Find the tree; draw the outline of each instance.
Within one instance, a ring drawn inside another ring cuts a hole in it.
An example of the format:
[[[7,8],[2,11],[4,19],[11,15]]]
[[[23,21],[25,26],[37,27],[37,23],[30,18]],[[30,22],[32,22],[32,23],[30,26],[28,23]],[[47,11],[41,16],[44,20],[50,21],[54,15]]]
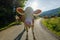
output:
[[[25,2],[28,0],[0,0],[0,17],[1,21],[0,19],[1,24],[0,22],[0,27],[3,26],[7,25],[14,21],[15,21],[14,15],[15,17],[16,13],[15,8],[18,7],[22,7],[22,9],[25,5]],[[13,12],[13,8],[14,10],[15,12]]]
[[[57,13],[59,18],[60,16],[60,6],[59,9]]]

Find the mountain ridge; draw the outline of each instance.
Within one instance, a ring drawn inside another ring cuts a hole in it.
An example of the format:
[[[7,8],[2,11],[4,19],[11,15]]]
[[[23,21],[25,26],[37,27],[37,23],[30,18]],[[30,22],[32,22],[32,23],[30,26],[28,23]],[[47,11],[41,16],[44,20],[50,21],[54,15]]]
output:
[[[60,7],[55,9],[54,9],[43,12],[38,16],[43,16],[41,17],[46,16],[58,16],[59,14],[57,13],[60,13]]]

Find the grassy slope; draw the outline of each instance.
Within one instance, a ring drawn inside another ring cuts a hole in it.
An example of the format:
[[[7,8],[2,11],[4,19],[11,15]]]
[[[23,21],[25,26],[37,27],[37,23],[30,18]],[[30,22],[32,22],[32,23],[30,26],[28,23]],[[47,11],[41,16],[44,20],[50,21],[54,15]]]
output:
[[[54,33],[59,36],[60,36],[60,17],[56,17],[56,18],[44,19],[42,21],[43,25],[45,26]]]
[[[17,24],[17,25],[22,23],[20,22],[12,22],[12,23],[7,26],[6,26],[2,28],[0,28],[0,31],[4,30],[12,26]]]

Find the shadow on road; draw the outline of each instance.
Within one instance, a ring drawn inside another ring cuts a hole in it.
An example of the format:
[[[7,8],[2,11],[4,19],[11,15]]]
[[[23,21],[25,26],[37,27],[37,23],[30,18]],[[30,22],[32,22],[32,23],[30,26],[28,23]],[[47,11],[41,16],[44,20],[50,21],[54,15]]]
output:
[[[25,31],[25,29],[14,39],[15,40],[20,40]]]

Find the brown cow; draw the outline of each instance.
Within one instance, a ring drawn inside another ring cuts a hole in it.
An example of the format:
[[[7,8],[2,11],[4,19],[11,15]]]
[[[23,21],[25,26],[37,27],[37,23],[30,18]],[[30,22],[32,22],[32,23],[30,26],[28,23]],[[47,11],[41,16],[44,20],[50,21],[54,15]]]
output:
[[[34,10],[30,7],[28,7],[24,10],[21,8],[19,7],[15,10],[21,15],[23,16],[21,18],[24,23],[25,28],[24,26],[25,30],[26,28],[27,35],[26,36],[28,37],[28,30],[31,26],[32,27],[32,31],[34,40],[35,40],[34,31],[33,32],[34,28],[34,16],[32,15],[37,14],[38,14],[42,11],[38,9],[39,10],[33,11]],[[28,40],[28,38],[26,38],[26,40]]]

